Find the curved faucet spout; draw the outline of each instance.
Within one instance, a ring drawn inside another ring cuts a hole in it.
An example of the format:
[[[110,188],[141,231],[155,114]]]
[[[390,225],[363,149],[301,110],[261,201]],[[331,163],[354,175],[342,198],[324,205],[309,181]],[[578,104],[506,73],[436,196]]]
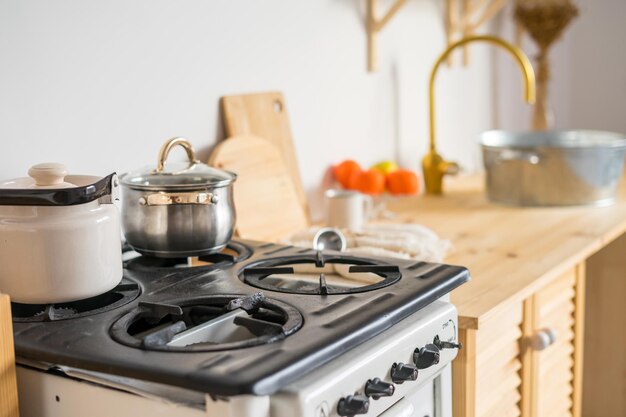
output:
[[[531,104],[535,102],[535,74],[532,65],[524,52],[519,48],[497,37],[484,35],[466,37],[448,46],[444,52],[439,56],[432,69],[429,82],[429,112],[430,140],[429,153],[425,156],[422,164],[427,194],[442,194],[442,189],[443,175],[456,172],[459,166],[452,162],[447,162],[436,152],[435,129],[435,99],[434,88],[437,73],[441,65],[451,52],[458,47],[469,43],[478,42],[486,42],[501,47],[510,53],[517,61],[524,77],[525,85],[524,97],[527,102]]]

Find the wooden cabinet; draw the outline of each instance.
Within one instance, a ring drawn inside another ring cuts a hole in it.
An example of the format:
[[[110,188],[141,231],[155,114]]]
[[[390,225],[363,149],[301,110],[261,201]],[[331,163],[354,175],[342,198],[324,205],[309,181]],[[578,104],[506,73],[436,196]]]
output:
[[[584,323],[584,265],[580,265],[556,278],[524,300],[507,303],[482,323],[478,329],[461,329],[459,337],[465,348],[459,352],[459,359],[453,363],[454,417],[580,417],[581,401],[583,331]]]
[[[451,179],[446,185],[448,193],[444,198],[419,197],[389,200],[389,208],[399,215],[393,220],[424,224],[455,244],[444,262],[466,266],[472,274],[472,280],[452,292],[451,299],[459,311],[459,338],[465,346],[453,363],[453,417],[501,416],[545,416],[626,417],[626,292],[626,176],[621,182],[616,203],[609,207],[568,207],[534,208],[502,206],[490,203],[485,197],[483,177]],[[554,343],[542,350],[532,349],[532,341],[541,331],[555,329]]]
[[[524,301],[523,337],[521,343],[523,354],[522,416],[541,417],[580,416],[582,364],[582,342],[584,322],[584,266],[582,265],[573,270],[566,272]]]
[[[5,417],[18,417],[18,402],[16,382],[16,375],[14,353],[12,323],[11,319],[10,300],[8,296],[0,293],[0,416]]]
[[[624,322],[626,318],[626,233],[587,260],[587,279],[585,320],[586,324],[585,335],[585,350],[583,396],[583,417],[601,417],[626,416],[626,326]]]
[[[477,358],[476,363],[476,399],[476,416],[515,417],[520,415],[518,404],[521,398],[520,393],[520,387],[522,382],[520,372],[522,366],[521,359],[521,353],[519,341],[521,337],[522,310],[520,305],[514,303],[499,314],[487,321],[481,330],[477,332],[476,339]]]

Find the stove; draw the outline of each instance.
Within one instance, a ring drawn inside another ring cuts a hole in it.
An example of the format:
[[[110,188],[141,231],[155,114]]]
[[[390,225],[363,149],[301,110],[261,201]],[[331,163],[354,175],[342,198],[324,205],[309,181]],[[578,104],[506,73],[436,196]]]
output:
[[[468,271],[463,267],[402,260],[375,258],[250,241],[232,241],[223,252],[197,259],[160,259],[126,254],[123,282],[109,292],[89,299],[55,305],[12,305],[22,416],[94,415],[94,406],[107,415],[146,415],[160,409],[163,415],[252,416],[297,416],[378,415],[393,409],[408,416],[418,412],[419,404],[432,404],[428,416],[446,415],[450,400],[442,401],[441,391],[449,392],[450,363],[457,351],[457,314],[445,295],[469,279]]]

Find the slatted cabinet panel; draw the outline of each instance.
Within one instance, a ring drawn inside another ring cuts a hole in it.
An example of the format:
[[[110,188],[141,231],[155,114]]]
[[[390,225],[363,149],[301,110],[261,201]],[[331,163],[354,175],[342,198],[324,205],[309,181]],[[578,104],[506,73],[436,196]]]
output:
[[[537,357],[538,378],[537,383],[537,417],[567,417],[571,416],[574,373],[573,373],[574,357],[574,324],[576,275],[574,271],[570,271],[537,293],[535,301],[537,318],[535,322],[538,331],[549,330],[554,333],[555,339],[553,343],[545,349],[538,352]]]
[[[584,268],[581,266],[562,275],[525,301],[522,350],[523,360],[523,380],[522,392],[524,399],[522,403],[523,417],[580,417],[580,384],[582,360],[582,344],[584,297]]]
[[[477,329],[469,327],[459,329],[459,340],[464,345],[453,365],[453,417],[581,417],[583,345],[585,310],[585,264],[580,264],[558,277],[523,301],[512,301],[504,305],[488,319],[481,321]],[[555,335],[543,347],[535,342],[541,332]]]
[[[476,357],[476,375],[475,379],[476,399],[476,416],[483,417],[516,417],[522,415],[518,404],[521,398],[520,390],[521,380],[520,372],[522,364],[520,358],[520,340],[522,336],[521,324],[522,320],[522,303],[513,303],[504,310],[482,324],[476,335],[476,349],[479,353]]]
[[[19,416],[14,353],[13,340],[13,331],[11,317],[10,301],[8,295],[0,294],[0,417],[17,417]]]

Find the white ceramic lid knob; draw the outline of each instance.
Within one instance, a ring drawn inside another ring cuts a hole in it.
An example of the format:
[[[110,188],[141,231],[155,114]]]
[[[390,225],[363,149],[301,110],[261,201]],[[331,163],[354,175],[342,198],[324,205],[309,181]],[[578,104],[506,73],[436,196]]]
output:
[[[34,179],[36,183],[36,187],[49,188],[65,188],[76,187],[72,184],[64,182],[64,178],[68,175],[68,171],[64,165],[59,163],[43,163],[32,166],[28,171],[28,175]]]

